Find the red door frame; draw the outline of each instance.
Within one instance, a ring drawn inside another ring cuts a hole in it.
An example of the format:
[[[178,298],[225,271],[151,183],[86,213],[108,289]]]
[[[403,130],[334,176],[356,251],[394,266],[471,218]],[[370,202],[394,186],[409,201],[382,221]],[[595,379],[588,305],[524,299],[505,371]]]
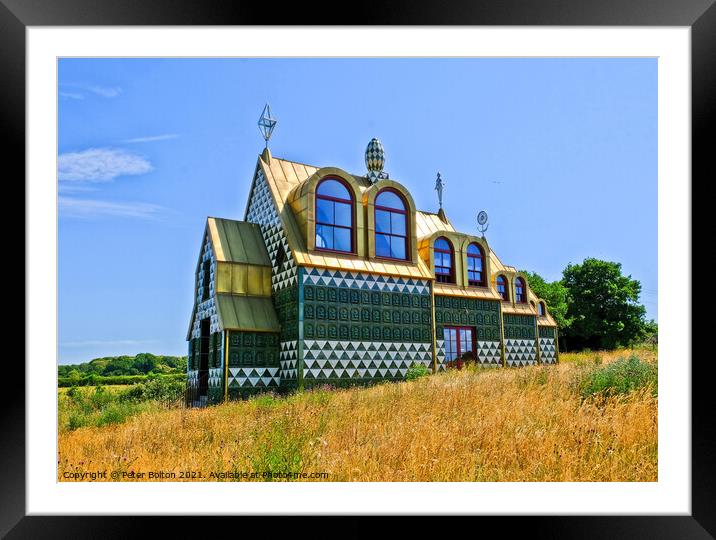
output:
[[[460,337],[460,330],[469,330],[471,334],[470,352],[472,352],[474,358],[477,359],[476,346],[476,331],[475,327],[467,326],[444,326],[443,333],[446,330],[455,332],[456,338],[456,350],[457,356],[455,360],[458,369],[461,369],[463,364],[462,355],[463,351],[462,344]],[[452,360],[447,362],[453,362]]]

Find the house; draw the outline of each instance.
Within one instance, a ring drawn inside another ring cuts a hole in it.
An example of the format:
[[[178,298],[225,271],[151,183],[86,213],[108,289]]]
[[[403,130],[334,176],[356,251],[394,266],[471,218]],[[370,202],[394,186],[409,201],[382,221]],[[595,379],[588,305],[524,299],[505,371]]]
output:
[[[267,146],[257,161],[243,221],[208,217],[195,274],[195,298],[187,339],[189,343],[187,404],[200,405],[234,399],[269,390],[282,391],[328,384],[338,386],[402,380],[413,363],[423,364],[435,373],[471,360],[485,366],[510,367],[558,362],[557,327],[544,302],[532,292],[525,276],[499,260],[485,237],[457,231],[441,207],[437,214],[418,210],[408,189],[383,171],[385,153],[380,142],[373,138],[366,151],[367,172],[357,176],[334,166],[318,167],[273,157]]]

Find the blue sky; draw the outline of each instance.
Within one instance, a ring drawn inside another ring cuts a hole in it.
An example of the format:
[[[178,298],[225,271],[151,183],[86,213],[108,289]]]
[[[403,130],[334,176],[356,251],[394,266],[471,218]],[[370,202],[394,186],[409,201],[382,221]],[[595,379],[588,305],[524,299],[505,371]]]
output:
[[[206,216],[242,219],[254,165],[264,143],[255,124],[267,100],[279,121],[270,144],[273,155],[318,166],[337,166],[354,173],[365,173],[364,150],[371,137],[380,138],[386,150],[385,171],[409,188],[419,209],[437,211],[434,177],[439,170],[445,182],[444,208],[458,230],[476,232],[475,214],[483,208],[491,215],[487,239],[504,263],[539,273],[548,280],[559,279],[565,266],[591,256],[623,263],[623,272],[640,281],[648,318],[657,319],[657,61],[653,59],[63,59],[59,61],[58,175],[59,209],[59,362],[78,363],[98,356],[139,353],[186,354],[185,336],[192,304],[194,272]]]

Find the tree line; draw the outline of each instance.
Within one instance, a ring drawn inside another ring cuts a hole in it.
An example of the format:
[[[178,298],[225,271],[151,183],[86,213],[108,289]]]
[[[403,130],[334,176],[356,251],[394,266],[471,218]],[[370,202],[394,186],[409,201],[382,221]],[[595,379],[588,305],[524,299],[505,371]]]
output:
[[[536,273],[523,271],[533,292],[546,302],[548,311],[559,326],[560,350],[604,349],[608,350],[644,342],[657,343],[658,325],[654,320],[646,320],[646,308],[638,302],[641,291],[640,282],[622,274],[621,264],[587,257],[581,264],[570,264],[564,269],[561,280],[548,282]]]
[[[85,363],[58,366],[58,376],[63,386],[90,384],[130,384],[141,381],[157,376],[173,376],[185,374],[187,365],[187,356],[176,356],[154,355],[150,353],[141,353],[134,356],[118,356],[97,358]]]

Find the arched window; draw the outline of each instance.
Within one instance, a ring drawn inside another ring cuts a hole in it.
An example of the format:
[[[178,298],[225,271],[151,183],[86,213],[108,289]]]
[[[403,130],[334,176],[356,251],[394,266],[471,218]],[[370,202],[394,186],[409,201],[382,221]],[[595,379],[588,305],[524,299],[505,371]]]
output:
[[[376,256],[380,257],[403,260],[408,258],[408,217],[407,207],[402,197],[392,190],[386,189],[378,194],[375,200],[375,250]]]
[[[507,281],[505,277],[499,274],[496,279],[496,285],[497,291],[504,301],[509,301],[509,293],[507,287]]]
[[[515,302],[518,303],[527,303],[527,294],[525,280],[521,277],[517,277],[515,281],[515,297],[516,295]]]
[[[485,286],[484,275],[484,256],[482,248],[477,243],[472,243],[468,246],[467,253],[467,264],[468,282],[470,286]]]
[[[455,283],[454,260],[452,245],[445,237],[438,237],[434,243],[434,261],[436,281],[443,283]]]
[[[539,316],[546,316],[546,310],[544,302],[539,302],[538,305],[538,312]]]
[[[332,178],[328,178],[321,181],[316,189],[315,204],[315,243],[316,249],[353,253],[353,229],[354,225],[353,210],[353,197],[350,190],[342,181]]]

